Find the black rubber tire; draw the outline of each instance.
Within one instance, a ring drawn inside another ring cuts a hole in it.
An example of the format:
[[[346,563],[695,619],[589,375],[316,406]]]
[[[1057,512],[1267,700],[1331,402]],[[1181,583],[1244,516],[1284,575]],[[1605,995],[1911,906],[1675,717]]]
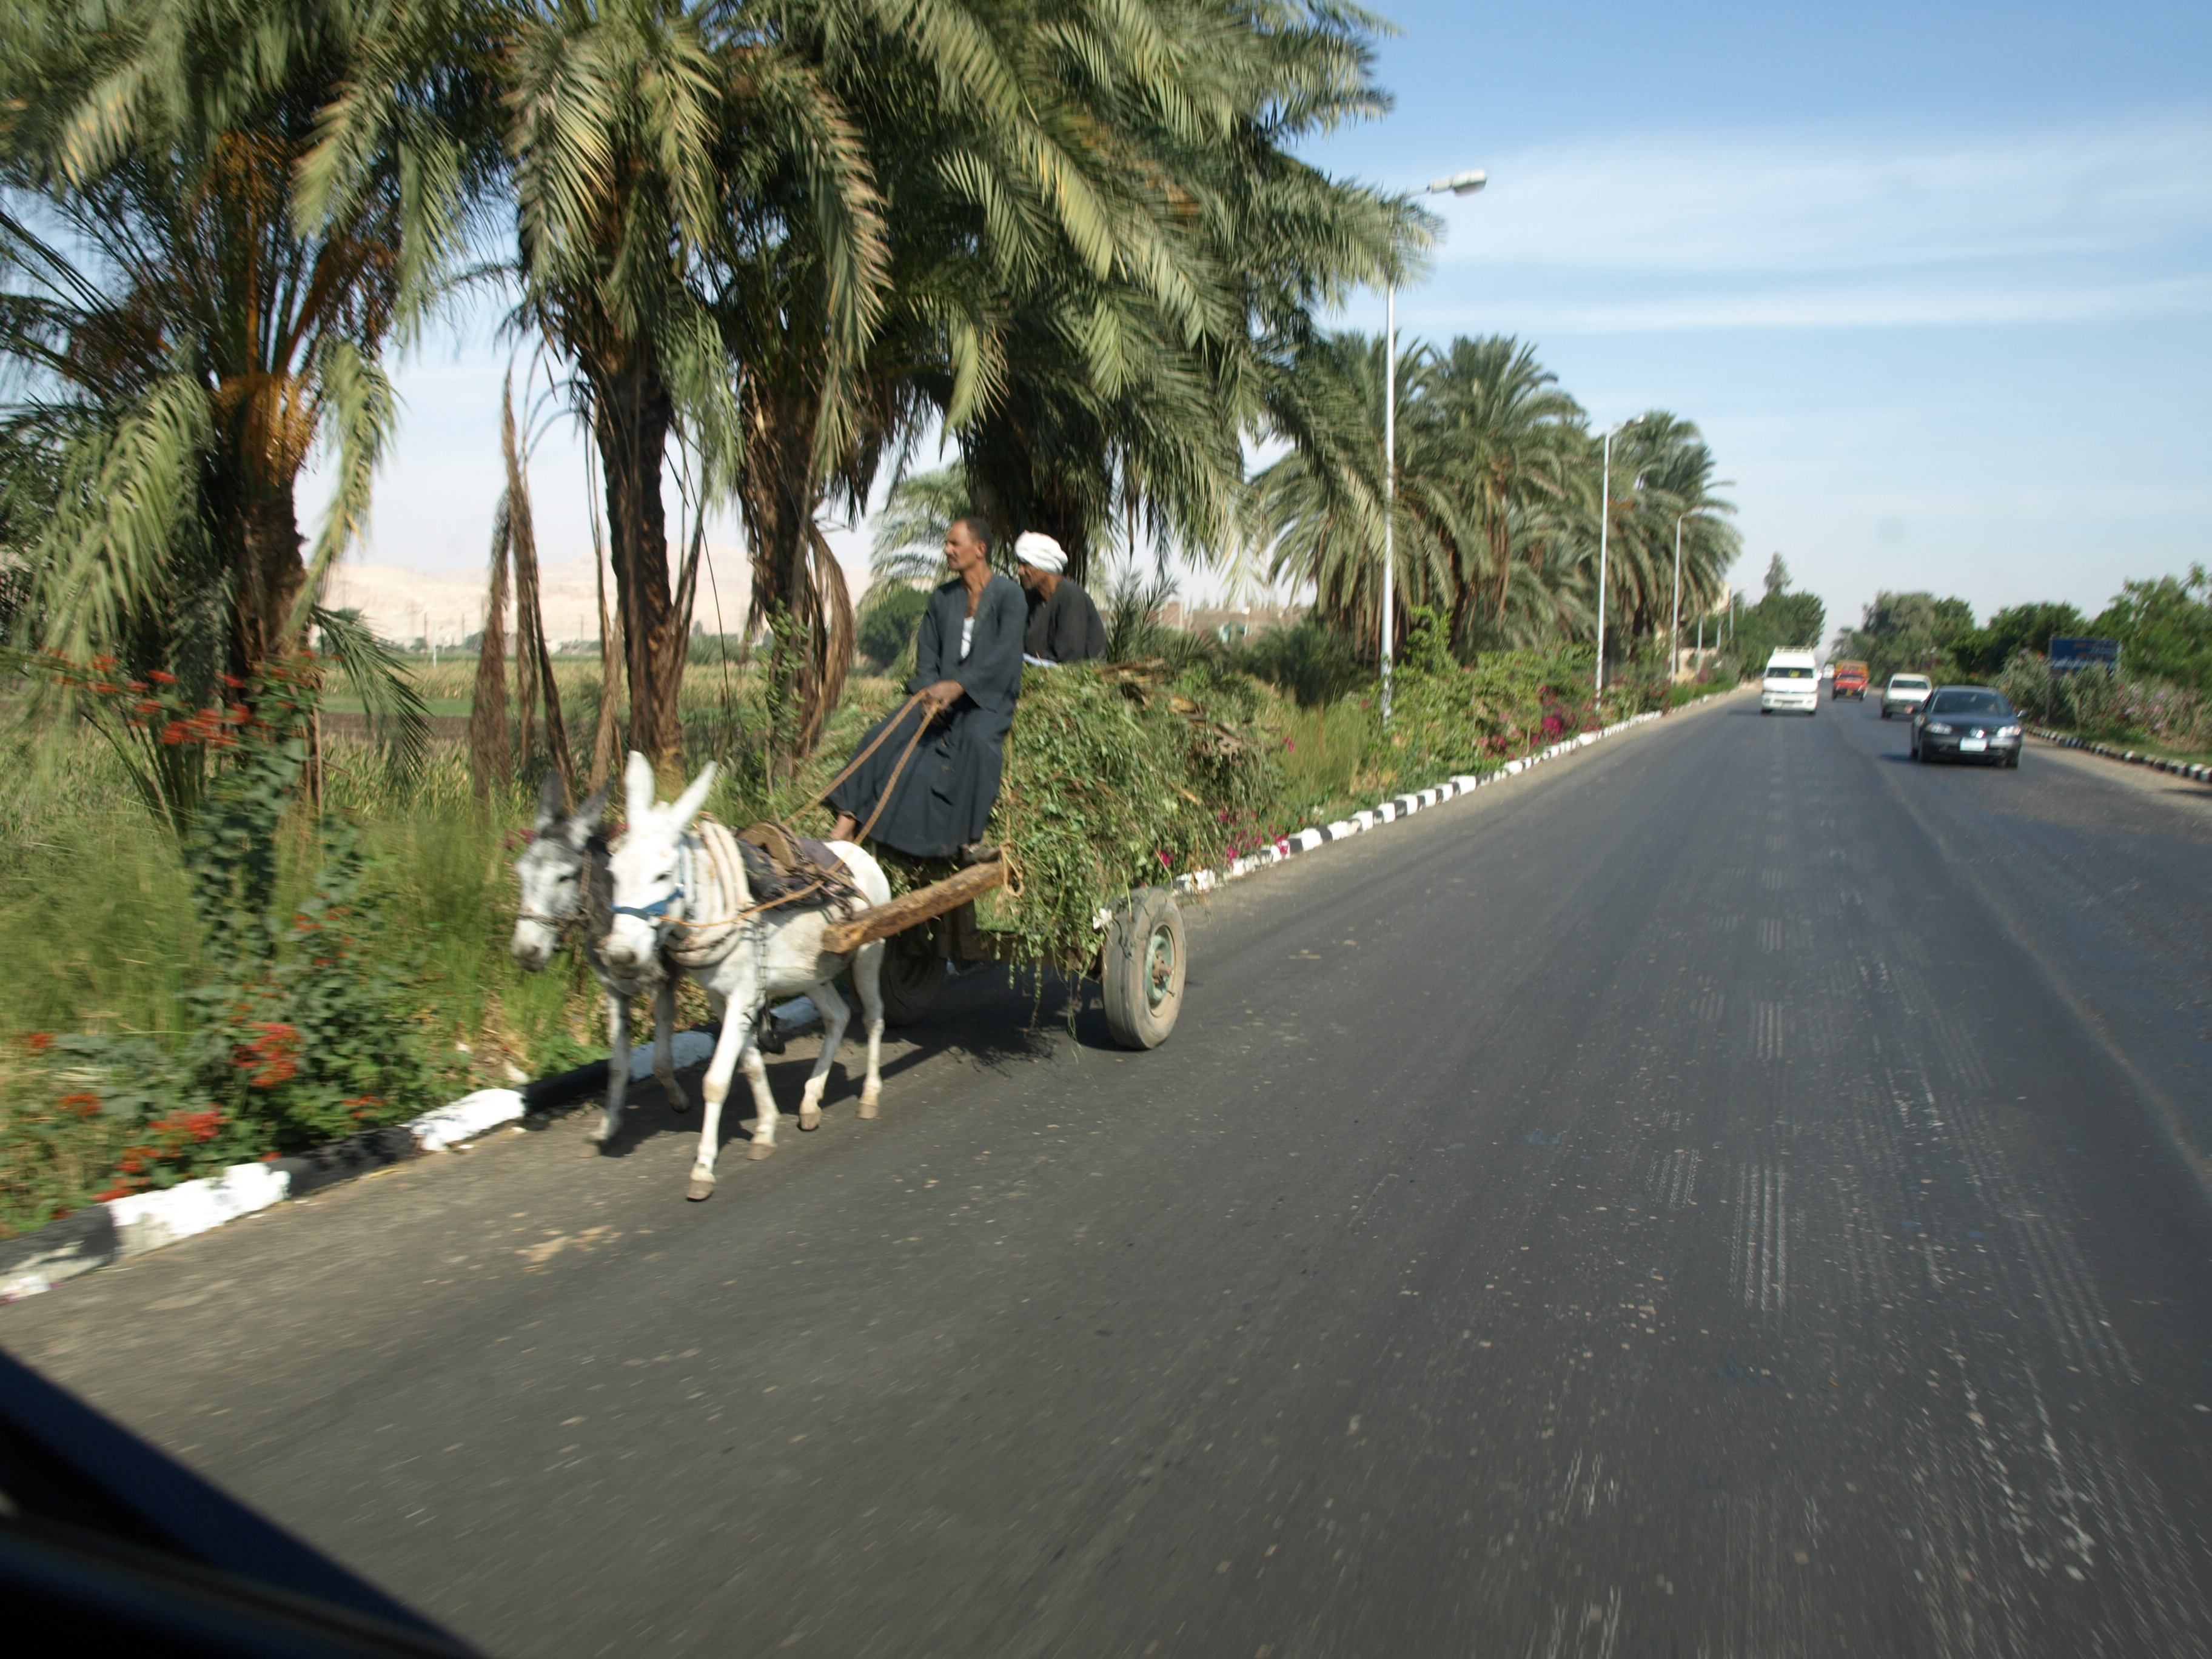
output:
[[[1156,1048],[1164,1042],[1177,1023],[1187,975],[1188,953],[1185,932],[1173,890],[1157,887],[1133,892],[1119,908],[1109,929],[1100,963],[1103,1000],[1109,1031],[1119,1046],[1140,1051]]]
[[[886,1023],[893,1027],[917,1024],[929,1014],[944,985],[946,964],[940,957],[905,951],[896,937],[887,942],[879,980]]]

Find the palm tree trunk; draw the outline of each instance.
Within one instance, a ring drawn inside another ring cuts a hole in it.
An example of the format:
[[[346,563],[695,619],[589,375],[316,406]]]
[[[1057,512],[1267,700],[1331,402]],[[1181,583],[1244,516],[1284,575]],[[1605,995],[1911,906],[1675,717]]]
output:
[[[605,472],[607,507],[622,635],[626,647],[631,747],[646,755],[665,781],[674,782],[683,767],[679,708],[684,642],[671,593],[661,482],[662,456],[674,416],[671,398],[656,372],[647,365],[593,374],[595,437]]]
[[[561,701],[544,629],[533,521],[526,480],[522,468],[510,389],[502,406],[502,450],[507,480],[507,523],[516,591],[519,671],[522,726],[517,750],[527,766],[534,747],[533,723],[537,700],[543,698],[549,756],[561,779],[565,800],[573,799],[574,776]]]
[[[486,609],[480,636],[480,650],[469,724],[469,744],[472,787],[480,798],[506,787],[511,777],[507,723],[505,617],[508,592],[508,514],[503,501],[495,516]]]
[[[789,712],[786,731],[779,734],[786,761],[795,762],[811,753],[829,714],[841,696],[854,646],[852,610],[842,569],[816,523],[817,496],[812,446],[820,410],[818,391],[773,388],[755,379],[746,389],[748,451],[738,488],[753,566],[750,624],[767,623],[778,641],[777,668],[787,682],[780,689]]]
[[[617,716],[619,698],[617,681],[623,658],[619,623],[610,615],[606,599],[604,559],[598,546],[595,524],[594,551],[601,650],[601,691],[593,746],[590,787],[595,791],[608,777],[614,768],[619,740]]]
[[[288,649],[287,625],[305,574],[301,559],[303,540],[298,529],[292,493],[286,488],[248,495],[239,518],[240,550],[246,591],[234,615],[234,672],[246,678],[267,655]]]
[[[1080,506],[1055,471],[1046,475],[1033,506],[1034,520],[1027,527],[1048,535],[1060,544],[1067,558],[1066,575],[1080,585],[1088,586],[1088,520]],[[1133,545],[1129,555],[1133,568],[1134,551]]]

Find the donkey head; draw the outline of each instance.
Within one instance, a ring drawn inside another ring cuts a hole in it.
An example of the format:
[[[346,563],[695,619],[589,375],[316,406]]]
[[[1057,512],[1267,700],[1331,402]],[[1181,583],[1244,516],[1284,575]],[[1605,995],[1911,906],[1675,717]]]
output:
[[[640,971],[653,957],[665,927],[684,918],[686,897],[680,883],[679,866],[684,836],[704,803],[717,771],[712,762],[673,804],[655,805],[653,767],[642,755],[632,751],[624,771],[629,824],[611,854],[613,917],[611,930],[600,946],[601,957],[614,971],[628,974]]]
[[[604,786],[571,814],[562,812],[563,789],[558,774],[549,772],[544,781],[532,838],[514,865],[520,889],[520,903],[510,949],[516,962],[528,972],[543,969],[556,948],[562,927],[583,914],[585,907],[584,876],[588,862],[587,845],[601,823],[609,793]]]

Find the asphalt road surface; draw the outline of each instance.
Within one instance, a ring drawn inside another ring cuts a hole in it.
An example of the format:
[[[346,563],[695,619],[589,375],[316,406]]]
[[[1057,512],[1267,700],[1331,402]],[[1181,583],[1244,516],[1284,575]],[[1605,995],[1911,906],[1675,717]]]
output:
[[[2179,1135],[2204,1111],[2212,793],[2039,748],[2016,775],[1907,766],[1904,729],[1850,704],[1785,722],[1734,699],[1237,885],[1196,919],[1188,1007],[1166,1048],[1124,1056],[1085,1014],[1076,1036],[994,970],[950,986],[940,1018],[895,1051],[880,1122],[860,1124],[840,1083],[825,1127],[757,1165],[732,1155],[710,1204],[684,1204],[684,1124],[651,1105],[613,1158],[580,1158],[582,1116],[337,1190],[0,1312],[0,1340],[495,1654],[783,1653],[830,1656],[2173,1656],[2212,1650],[2212,1221]],[[805,1056],[775,1069],[788,1105]]]

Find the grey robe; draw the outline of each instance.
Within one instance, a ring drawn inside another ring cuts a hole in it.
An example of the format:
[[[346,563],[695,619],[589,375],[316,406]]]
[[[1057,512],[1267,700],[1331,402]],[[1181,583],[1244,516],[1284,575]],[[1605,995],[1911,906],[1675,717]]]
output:
[[[1029,611],[1024,647],[1029,656],[1060,664],[1069,664],[1104,657],[1107,644],[1104,626],[1094,603],[1080,585],[1063,576],[1048,599],[1028,593]]]
[[[920,623],[909,695],[943,679],[957,681],[964,691],[916,745],[871,835],[872,841],[917,859],[951,856],[961,845],[982,838],[999,790],[1004,742],[1020,689],[1026,595],[1011,577],[994,574],[977,599],[971,648],[964,661],[959,657],[967,590],[957,579],[936,589]],[[830,794],[830,805],[866,823],[923,711],[879,721],[862,741],[861,749],[886,726],[899,723],[870,758]]]

